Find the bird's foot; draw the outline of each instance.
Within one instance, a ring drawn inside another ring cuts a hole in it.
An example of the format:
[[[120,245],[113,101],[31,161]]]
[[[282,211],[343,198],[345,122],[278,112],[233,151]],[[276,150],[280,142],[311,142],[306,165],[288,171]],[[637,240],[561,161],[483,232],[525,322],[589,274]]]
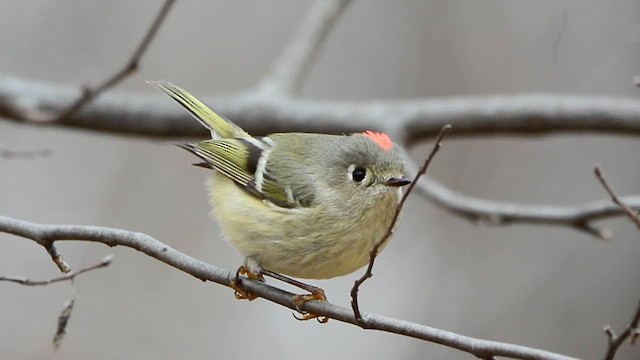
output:
[[[240,288],[239,284],[241,281],[240,275],[244,275],[250,279],[264,282],[265,280],[262,274],[255,274],[250,271],[244,266],[241,266],[237,269],[235,278],[230,282],[230,287],[235,290],[234,294],[237,300],[247,300],[251,301],[257,298],[258,296],[250,293]]]
[[[302,315],[298,316],[294,314],[294,318],[298,320],[303,321],[315,319],[320,323],[324,323],[328,322],[329,318],[325,316],[322,316],[304,311],[301,308],[304,304],[310,301],[327,301],[326,295],[323,290],[319,288],[315,288],[313,292],[309,294],[305,294],[295,295],[293,301],[297,311]]]

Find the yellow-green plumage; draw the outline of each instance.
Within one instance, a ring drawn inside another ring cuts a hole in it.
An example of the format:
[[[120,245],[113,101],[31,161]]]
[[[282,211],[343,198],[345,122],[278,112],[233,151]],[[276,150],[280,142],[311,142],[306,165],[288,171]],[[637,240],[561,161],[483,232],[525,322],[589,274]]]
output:
[[[154,84],[178,102],[211,131],[213,139],[183,146],[197,155],[215,170],[209,184],[209,192],[213,213],[226,237],[245,257],[245,264],[251,272],[260,273],[262,268],[296,277],[322,279],[348,274],[367,264],[372,245],[385,234],[391,222],[400,194],[399,186],[388,180],[402,178],[404,163],[404,152],[396,145],[385,147],[363,134],[338,136],[334,135],[295,133],[272,134],[263,138],[253,138],[236,125],[223,118],[185,91],[166,82],[155,82]],[[356,182],[354,169],[365,169],[366,176]]]

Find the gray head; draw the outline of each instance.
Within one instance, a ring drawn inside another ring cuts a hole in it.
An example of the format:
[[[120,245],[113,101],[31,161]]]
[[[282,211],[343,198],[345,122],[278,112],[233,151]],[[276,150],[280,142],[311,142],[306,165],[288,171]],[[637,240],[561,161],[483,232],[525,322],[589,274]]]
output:
[[[345,188],[345,182],[352,193],[360,194],[364,192],[371,196],[382,195],[412,182],[403,177],[405,160],[405,154],[402,148],[392,142],[386,134],[368,131],[363,133],[352,134],[339,142],[334,150],[332,178],[330,182],[340,189]]]

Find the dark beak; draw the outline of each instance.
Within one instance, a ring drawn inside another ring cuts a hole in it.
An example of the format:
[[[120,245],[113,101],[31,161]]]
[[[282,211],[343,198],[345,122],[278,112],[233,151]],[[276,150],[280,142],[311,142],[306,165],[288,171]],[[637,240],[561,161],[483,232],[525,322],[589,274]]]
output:
[[[399,187],[407,185],[411,183],[412,181],[408,179],[400,178],[390,178],[390,179],[386,181],[385,185],[393,187]]]

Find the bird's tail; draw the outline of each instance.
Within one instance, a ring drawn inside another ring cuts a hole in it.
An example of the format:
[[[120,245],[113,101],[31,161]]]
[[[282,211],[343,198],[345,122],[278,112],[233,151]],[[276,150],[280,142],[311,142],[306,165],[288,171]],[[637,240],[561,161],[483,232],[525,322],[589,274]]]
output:
[[[247,137],[250,135],[233,123],[219,115],[203,103],[183,89],[163,80],[158,81],[148,81],[148,83],[158,88],[177,102],[182,106],[195,118],[204,126],[210,130],[213,139],[226,138]]]

